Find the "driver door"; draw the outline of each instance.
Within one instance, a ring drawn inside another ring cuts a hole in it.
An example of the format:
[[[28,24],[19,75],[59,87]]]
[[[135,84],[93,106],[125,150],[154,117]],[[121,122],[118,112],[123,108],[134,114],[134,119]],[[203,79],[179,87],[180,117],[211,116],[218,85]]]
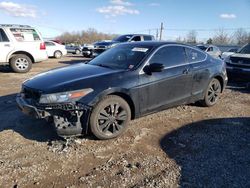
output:
[[[189,64],[186,59],[186,54],[184,48],[181,46],[167,46],[158,50],[149,61],[149,64],[156,63],[160,63],[164,65],[164,69],[160,72],[154,72],[150,75],[143,72],[139,75],[139,80],[140,84],[139,93],[141,114],[148,114],[154,111],[186,102],[191,97],[192,87],[192,70]]]

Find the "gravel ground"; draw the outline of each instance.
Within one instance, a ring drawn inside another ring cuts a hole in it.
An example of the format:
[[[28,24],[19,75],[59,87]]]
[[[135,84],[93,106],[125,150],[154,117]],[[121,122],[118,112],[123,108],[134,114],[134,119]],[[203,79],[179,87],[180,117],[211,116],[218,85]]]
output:
[[[35,120],[22,114],[17,108],[15,102],[15,96],[19,91],[22,82],[36,74],[56,67],[67,66],[84,61],[83,57],[73,56],[67,56],[60,60],[52,59],[34,65],[32,71],[27,74],[19,74],[13,73],[6,67],[0,65],[0,187],[99,187],[219,187],[250,187],[250,91],[242,83],[230,83],[217,105],[210,108],[204,108],[197,105],[188,105],[170,109],[132,121],[127,132],[117,139],[102,141],[97,140],[90,135],[64,140],[56,135],[51,125],[42,120]]]

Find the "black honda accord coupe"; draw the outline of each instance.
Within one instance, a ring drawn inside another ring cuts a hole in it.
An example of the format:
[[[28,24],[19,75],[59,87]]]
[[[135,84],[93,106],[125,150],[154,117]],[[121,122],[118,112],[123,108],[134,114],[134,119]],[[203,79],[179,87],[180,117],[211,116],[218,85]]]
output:
[[[31,115],[37,118],[43,118],[53,120],[57,134],[64,137],[68,136],[86,134],[90,132],[100,139],[108,139],[116,137],[124,132],[129,125],[130,120],[163,110],[175,106],[200,101],[203,105],[208,107],[216,104],[227,83],[227,77],[225,65],[221,60],[215,59],[206,53],[194,47],[182,44],[166,42],[136,42],[121,44],[108,50],[96,58],[86,64],[84,63],[79,64],[56,69],[40,74],[24,82],[20,93],[16,98],[19,108],[26,114]]]

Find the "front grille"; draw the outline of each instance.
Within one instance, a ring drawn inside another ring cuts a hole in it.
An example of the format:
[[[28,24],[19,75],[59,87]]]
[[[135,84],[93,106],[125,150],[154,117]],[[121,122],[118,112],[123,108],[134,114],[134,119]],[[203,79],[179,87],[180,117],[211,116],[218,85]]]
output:
[[[230,58],[231,62],[231,63],[235,64],[242,65],[250,66],[250,58],[238,57],[232,57]]]
[[[105,51],[105,49],[95,49],[94,52],[95,53],[99,54]]]
[[[38,91],[30,88],[24,87],[22,93],[23,93],[25,98],[27,99],[31,99],[37,101],[39,101],[41,94],[42,93]]]
[[[98,46],[95,47],[98,49],[106,49],[106,46],[102,45]]]

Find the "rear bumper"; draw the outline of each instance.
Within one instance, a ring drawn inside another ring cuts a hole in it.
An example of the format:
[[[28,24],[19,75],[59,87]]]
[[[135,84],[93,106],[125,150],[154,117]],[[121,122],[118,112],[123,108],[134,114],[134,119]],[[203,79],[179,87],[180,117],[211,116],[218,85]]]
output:
[[[46,50],[40,50],[40,52],[35,55],[34,56],[34,62],[39,62],[44,61],[48,59],[48,55]]]

